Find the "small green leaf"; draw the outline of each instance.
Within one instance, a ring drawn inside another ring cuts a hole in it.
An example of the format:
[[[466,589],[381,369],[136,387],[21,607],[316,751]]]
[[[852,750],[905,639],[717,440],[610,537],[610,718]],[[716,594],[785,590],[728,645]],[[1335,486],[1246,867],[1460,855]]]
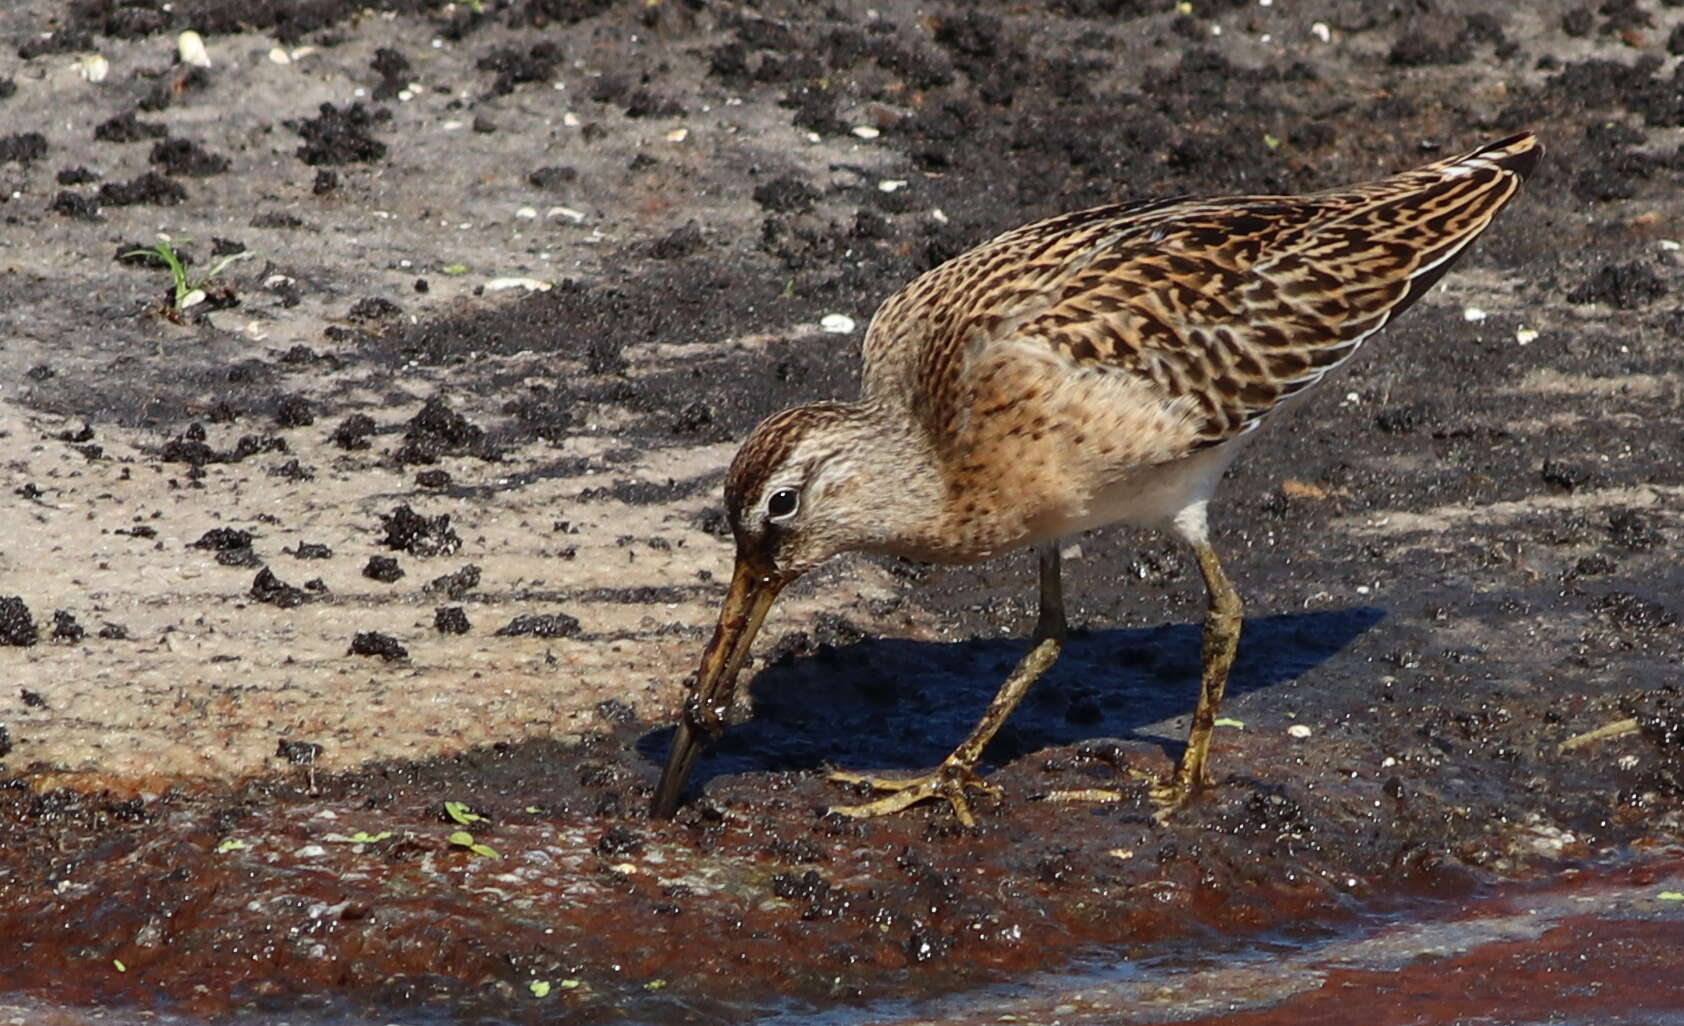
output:
[[[539,998],[545,997],[550,993],[552,985],[547,981],[541,980],[533,980],[528,983],[528,988],[534,997]]]
[[[469,273],[469,267],[464,264],[457,263],[444,266],[441,269],[441,273],[450,276],[460,276]]]
[[[458,801],[444,801],[443,806],[444,811],[449,818],[461,825],[469,825],[473,823],[483,821],[484,817],[473,812],[467,803]]]
[[[394,836],[393,831],[382,831],[376,834],[369,834],[359,829],[349,837],[350,843],[359,844],[375,843]]]
[[[529,805],[524,807],[523,811],[529,814],[537,815],[542,814],[543,810],[536,806]]]
[[[464,831],[458,831],[449,835],[448,842],[454,846],[465,848],[477,855],[490,858],[501,858],[500,854],[488,845],[476,841],[471,833]]]
[[[247,849],[249,846],[246,842],[233,838],[226,838],[218,844],[215,850],[216,854],[223,854],[235,851]]]
[[[564,990],[572,990],[580,988],[584,982],[578,979],[570,978],[559,981],[558,986]]]
[[[652,979],[644,985],[646,990],[654,991],[662,989],[666,986],[666,981],[659,979]]]
[[[1233,718],[1227,717],[1219,717],[1213,721],[1213,725],[1217,727],[1231,727],[1237,729],[1243,729],[1244,725],[1243,721]]]
[[[126,972],[128,967],[119,959],[113,958],[113,965],[118,972]]]
[[[1269,134],[1265,134],[1263,140],[1266,146],[1272,150],[1279,148],[1282,143],[1280,139]]]
[[[1662,891],[1657,896],[1659,900],[1668,901],[1684,901],[1684,892],[1674,891]]]

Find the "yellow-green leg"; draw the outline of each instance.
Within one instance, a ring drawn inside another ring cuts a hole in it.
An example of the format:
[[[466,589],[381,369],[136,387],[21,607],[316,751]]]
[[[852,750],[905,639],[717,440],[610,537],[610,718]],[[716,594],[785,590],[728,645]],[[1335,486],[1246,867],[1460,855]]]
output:
[[[1041,546],[1039,554],[1040,609],[1032,647],[1010,674],[971,733],[938,767],[927,773],[907,778],[887,777],[874,774],[834,771],[829,779],[847,783],[863,783],[889,794],[862,804],[833,806],[831,811],[860,819],[893,813],[930,798],[946,798],[958,819],[967,827],[975,824],[966,793],[969,788],[997,795],[998,788],[982,780],[973,770],[983,751],[1034,682],[1057,660],[1067,633],[1062,593],[1060,558],[1056,542]]]
[[[1241,600],[1221,567],[1219,558],[1207,540],[1199,537],[1190,540],[1207,588],[1208,605],[1203,634],[1201,686],[1186,747],[1171,778],[1153,790],[1153,798],[1161,807],[1156,817],[1161,821],[1210,784],[1207,763],[1210,741],[1236,651],[1243,621]]]

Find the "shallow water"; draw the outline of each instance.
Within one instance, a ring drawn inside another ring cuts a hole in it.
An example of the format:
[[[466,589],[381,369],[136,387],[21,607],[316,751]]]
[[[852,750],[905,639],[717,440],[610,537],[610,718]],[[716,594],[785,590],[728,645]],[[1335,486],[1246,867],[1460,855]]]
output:
[[[1249,1026],[1312,1026],[1319,1023],[1388,1026],[1684,1026],[1684,900],[1669,896],[1684,894],[1684,863],[1674,856],[1663,863],[1564,873],[1547,885],[1498,888],[1467,902],[1366,917],[1348,927],[1307,937],[1304,930],[1274,932],[1219,949],[1206,940],[1180,943],[1147,958],[1119,961],[1116,952],[1093,951],[1070,967],[938,998],[764,1014],[745,1008],[740,1019],[719,1008],[697,1015],[697,1022],[752,1022],[762,1026],[957,1026],[987,1023]],[[188,1026],[221,1021],[134,1009],[73,1008],[9,996],[0,1000],[0,1026]],[[237,1021],[256,1026],[431,1026],[465,1022],[543,1022],[544,1010],[535,1005],[527,1016],[465,1019],[408,1011],[387,1017],[343,1012],[242,1012]]]

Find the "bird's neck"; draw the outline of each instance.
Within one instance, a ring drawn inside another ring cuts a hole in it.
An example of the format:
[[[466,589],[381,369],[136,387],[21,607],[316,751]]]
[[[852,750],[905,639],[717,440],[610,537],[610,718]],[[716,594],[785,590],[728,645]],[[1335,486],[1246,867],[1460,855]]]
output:
[[[861,532],[854,546],[864,551],[944,562],[943,513],[946,501],[944,480],[934,448],[910,411],[891,407],[876,398],[870,398],[848,405],[847,473],[854,479],[850,490],[867,505],[861,510]]]

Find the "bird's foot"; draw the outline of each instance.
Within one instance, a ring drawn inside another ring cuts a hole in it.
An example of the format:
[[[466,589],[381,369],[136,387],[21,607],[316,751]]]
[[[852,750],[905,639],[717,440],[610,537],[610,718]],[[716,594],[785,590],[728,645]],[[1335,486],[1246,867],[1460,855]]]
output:
[[[1152,817],[1155,822],[1161,825],[1166,823],[1181,809],[1191,802],[1193,798],[1211,786],[1210,778],[1203,773],[1185,774],[1179,768],[1168,777],[1156,779],[1149,791],[1149,799],[1157,808]]]
[[[969,767],[950,760],[927,773],[909,777],[891,777],[837,770],[829,773],[829,779],[836,782],[867,785],[876,790],[889,792],[879,799],[859,804],[832,806],[830,810],[854,818],[867,818],[895,813],[927,799],[942,797],[948,801],[960,822],[967,827],[976,825],[966,792],[970,788],[995,797],[1001,794],[1000,788],[983,780]]]

